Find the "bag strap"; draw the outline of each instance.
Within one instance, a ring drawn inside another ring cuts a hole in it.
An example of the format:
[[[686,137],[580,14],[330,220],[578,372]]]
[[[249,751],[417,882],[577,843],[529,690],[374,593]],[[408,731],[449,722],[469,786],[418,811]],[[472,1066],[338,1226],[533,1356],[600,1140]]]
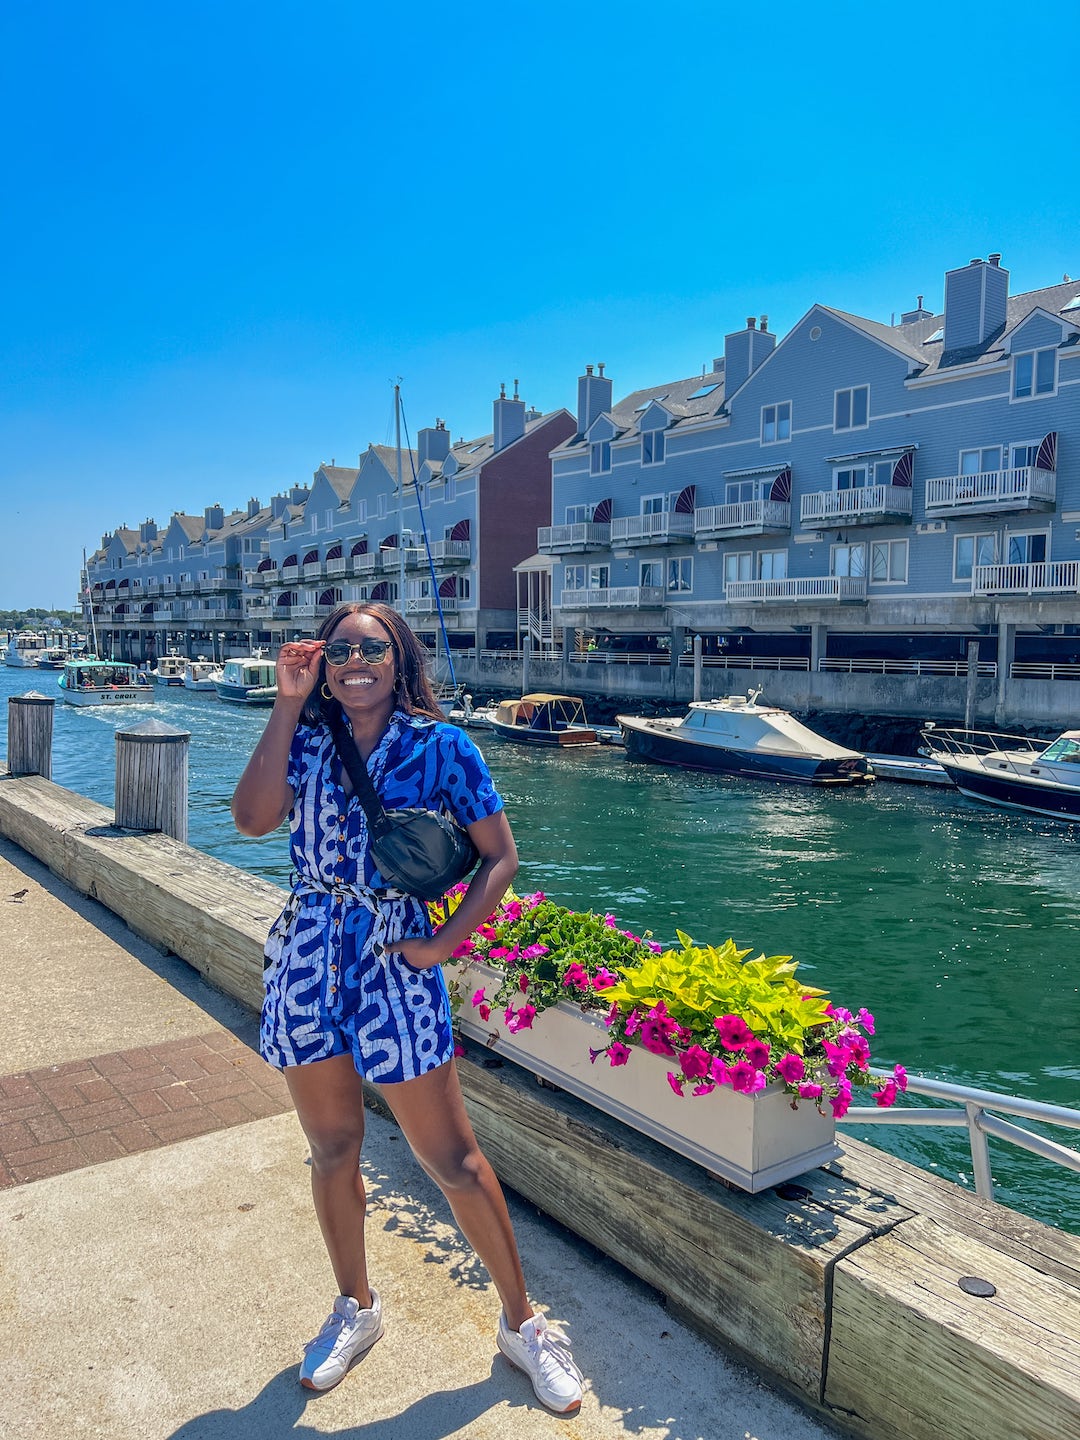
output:
[[[365,812],[371,835],[381,835],[388,827],[387,815],[360,755],[354,738],[338,713],[328,719],[328,726],[339,755],[352,782],[353,788]]]

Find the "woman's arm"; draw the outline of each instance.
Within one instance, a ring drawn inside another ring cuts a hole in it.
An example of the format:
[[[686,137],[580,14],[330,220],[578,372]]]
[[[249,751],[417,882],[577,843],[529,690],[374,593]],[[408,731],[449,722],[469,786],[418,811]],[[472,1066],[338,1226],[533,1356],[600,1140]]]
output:
[[[431,938],[414,938],[386,944],[386,950],[399,952],[415,968],[429,968],[448,959],[462,942],[487,919],[496,908],[517,873],[518,857],[515,842],[505,813],[501,810],[468,826],[468,832],[481,856],[481,861],[461,902],[443,926]]]
[[[262,836],[276,829],[288,815],[296,799],[286,779],[290,749],[303,706],[314,685],[318,672],[318,659],[322,643],[302,642],[283,646],[277,660],[276,671],[278,695],[266,727],[238,783],[230,804],[237,829],[244,835]]]

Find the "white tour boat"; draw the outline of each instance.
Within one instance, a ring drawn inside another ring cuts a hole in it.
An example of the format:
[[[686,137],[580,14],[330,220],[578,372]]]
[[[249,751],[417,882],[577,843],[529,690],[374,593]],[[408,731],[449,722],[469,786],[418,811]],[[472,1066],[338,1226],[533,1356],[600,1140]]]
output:
[[[123,705],[137,703],[153,703],[154,688],[134,665],[126,662],[91,659],[68,660],[58,681],[65,702],[77,706],[104,705]]]
[[[215,662],[209,660],[204,656],[200,656],[196,659],[186,661],[182,681],[184,688],[199,691],[214,691],[216,682],[221,678],[221,667]]]

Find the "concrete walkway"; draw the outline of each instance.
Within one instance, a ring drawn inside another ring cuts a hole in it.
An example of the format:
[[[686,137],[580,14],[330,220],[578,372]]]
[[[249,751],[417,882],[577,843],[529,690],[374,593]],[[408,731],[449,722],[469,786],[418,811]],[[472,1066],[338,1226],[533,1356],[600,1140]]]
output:
[[[301,1344],[320,1327],[335,1290],[310,1204],[305,1144],[282,1080],[257,1057],[255,1018],[208,987],[187,966],[141,942],[104,908],[77,895],[18,848],[0,839],[0,1010],[5,1020],[0,1082],[0,1434],[7,1440],[102,1437],[112,1440],[259,1440],[336,1435],[365,1440],[570,1436],[584,1440],[630,1435],[652,1440],[827,1440],[833,1433],[668,1317],[658,1296],[514,1196],[509,1196],[532,1296],[569,1330],[590,1386],[578,1417],[558,1420],[535,1403],[529,1383],[495,1351],[498,1297],[393,1124],[369,1112],[364,1171],[370,1194],[368,1233],[372,1275],[385,1300],[387,1335],[335,1390],[316,1397],[295,1382]]]

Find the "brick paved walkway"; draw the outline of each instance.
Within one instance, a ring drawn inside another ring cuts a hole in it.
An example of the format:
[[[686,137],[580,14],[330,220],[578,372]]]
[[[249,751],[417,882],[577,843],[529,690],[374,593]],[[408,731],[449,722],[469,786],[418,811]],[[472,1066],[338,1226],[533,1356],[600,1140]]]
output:
[[[292,1107],[285,1082],[259,1055],[225,1029],[0,1077],[0,1187],[32,1181],[280,1113]]]

